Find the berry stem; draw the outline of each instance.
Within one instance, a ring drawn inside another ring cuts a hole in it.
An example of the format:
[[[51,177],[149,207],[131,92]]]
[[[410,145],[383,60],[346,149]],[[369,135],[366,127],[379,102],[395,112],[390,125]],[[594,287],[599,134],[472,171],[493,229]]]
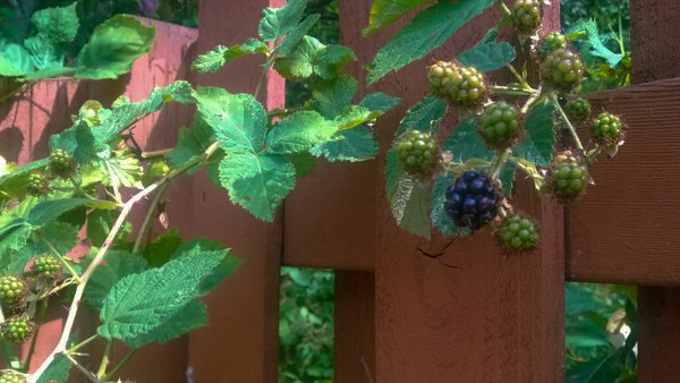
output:
[[[530,96],[536,92],[536,90],[529,88],[520,88],[505,86],[494,86],[491,88],[494,93],[498,94],[514,96]]]
[[[105,374],[102,378],[102,380],[107,381],[111,379],[117,375],[118,373],[132,357],[137,351],[139,349],[133,349],[127,353],[123,358],[109,373]]]
[[[513,15],[511,11],[503,1],[504,0],[496,0],[496,5],[502,10],[505,15],[509,16]]]
[[[508,148],[503,151],[496,154],[496,158],[489,171],[489,175],[492,179],[497,180],[500,172],[503,166],[506,162],[510,156],[512,152],[512,148]]]
[[[168,184],[166,183],[160,187],[147,211],[145,218],[140,228],[135,242],[133,248],[132,253],[138,253],[141,247],[141,244],[146,233],[153,230],[153,226],[151,223],[155,215],[157,208],[161,201]]]
[[[530,88],[525,78],[521,75],[520,74],[512,64],[506,64],[506,66],[510,71],[513,75],[523,87],[524,88]]]
[[[108,367],[110,360],[110,354],[113,348],[113,342],[112,340],[108,340],[106,344],[104,352],[97,373],[97,377],[98,379],[102,379],[104,378],[102,377],[106,375],[106,368]]]
[[[57,250],[52,244],[52,243],[47,240],[42,233],[38,232],[37,233],[38,238],[45,244],[52,254],[52,255],[56,257],[69,272],[79,284],[81,280],[80,277],[76,271],[72,267],[69,263]]]
[[[571,122],[563,109],[560,104],[556,94],[554,92],[551,97],[551,100],[558,110],[561,116],[563,121],[570,132],[575,143],[578,149],[582,152],[584,152],[584,148],[577,133],[575,128]]]
[[[76,351],[95,340],[99,337],[98,334],[96,334],[79,343],[64,352],[67,353],[74,354]]]
[[[602,146],[598,145],[597,147],[589,151],[586,156],[587,161],[590,163],[594,162],[597,157],[601,154],[603,150]]]
[[[535,93],[529,97],[529,98],[522,108],[521,111],[522,114],[526,115],[529,110],[537,101],[541,96],[542,92],[542,88],[539,87]]]
[[[101,381],[95,376],[96,375],[81,365],[68,353],[64,353],[64,356],[80,371],[91,381],[97,383],[101,383]]]
[[[167,149],[163,149],[154,151],[142,152],[140,156],[142,160],[153,160],[159,158],[165,157],[168,154],[174,150],[174,148],[171,148]]]
[[[216,141],[208,147],[204,153],[196,156],[182,166],[170,172],[162,178],[147,187],[133,196],[124,204],[120,213],[103,244],[86,270],[84,271],[78,284],[71,303],[68,316],[64,325],[60,339],[58,343],[36,371],[28,377],[27,383],[36,383],[58,354],[65,352],[86,285],[95,270],[102,262],[113,241],[122,227],[133,207],[141,200],[145,198],[150,194],[163,185],[182,175],[195,166],[203,163],[209,159],[219,147]]]

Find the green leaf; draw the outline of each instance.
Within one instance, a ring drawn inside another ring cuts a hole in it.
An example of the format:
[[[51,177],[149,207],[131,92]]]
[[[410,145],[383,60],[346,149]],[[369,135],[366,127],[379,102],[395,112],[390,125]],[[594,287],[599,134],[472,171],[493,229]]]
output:
[[[274,67],[277,72],[287,79],[292,80],[298,80],[306,78],[310,76],[314,73],[314,61],[318,52],[325,48],[325,45],[320,42],[315,38],[310,36],[304,36],[297,45],[292,53],[284,57],[277,58],[274,63]]]
[[[61,50],[57,51],[57,49],[44,35],[40,34],[39,35],[28,38],[24,40],[24,45],[29,53],[31,54],[31,59],[35,67],[39,70],[43,70],[55,68],[63,68],[63,56]]]
[[[241,263],[240,259],[231,254],[229,250],[224,248],[219,242],[204,238],[198,238],[181,245],[172,256],[171,259],[182,257],[191,256],[204,252],[215,251],[226,251],[227,253],[210,275],[203,280],[199,286],[199,291],[201,295],[206,294],[225,278],[236,270]]]
[[[469,159],[474,158],[479,158],[488,160],[492,160],[494,156],[494,152],[487,147],[483,140],[476,131],[474,119],[468,119],[460,124],[458,127],[454,128],[453,132],[444,142],[441,150],[450,151],[453,156],[453,160],[459,162],[464,162]]]
[[[22,77],[22,81],[36,81],[42,79],[58,77],[75,72],[77,68],[64,67],[58,66],[53,67],[48,67],[34,72],[28,73]]]
[[[86,234],[92,246],[97,247],[102,246],[112,228],[113,223],[118,218],[118,212],[111,210],[96,210],[87,214],[87,219]]]
[[[377,111],[385,113],[397,106],[401,102],[400,98],[387,95],[381,92],[376,92],[365,95],[363,99],[360,101],[359,105],[364,107],[372,111]]]
[[[224,257],[226,252],[217,252],[198,253],[174,259],[158,269],[151,269],[138,274],[132,274],[125,277],[115,284],[104,302],[100,317],[103,324],[98,328],[98,334],[107,339],[119,339],[125,341],[150,332],[162,325],[169,318],[175,315],[199,294],[198,288],[206,276],[210,275]]]
[[[69,379],[70,372],[72,364],[64,354],[60,353],[61,354],[56,355],[54,359],[40,377],[37,381],[37,383],[67,383]]]
[[[124,342],[130,347],[137,349],[149,343],[155,342],[164,344],[185,334],[208,324],[207,308],[201,301],[196,299],[190,302],[176,313],[168,318],[165,322],[148,333],[141,334]]]
[[[609,66],[616,67],[624,57],[624,54],[619,53],[615,53],[610,50],[603,44],[599,34],[597,25],[595,21],[591,19],[592,20],[582,21],[572,27],[568,33],[570,35],[581,33],[585,33],[587,40],[591,47],[591,53],[595,56],[600,57],[606,60]]]
[[[284,36],[296,28],[303,16],[306,4],[306,0],[289,0],[285,6],[278,8],[265,8],[263,12],[263,17],[259,25],[258,32],[260,37],[265,41],[275,41]]]
[[[29,53],[23,46],[16,44],[2,44],[0,41],[0,76],[12,77],[21,76],[35,70]]]
[[[214,141],[214,130],[202,119],[200,114],[196,114],[193,131],[185,128],[180,129],[179,137],[177,146],[170,152],[168,156],[171,167],[178,168],[182,166],[195,157],[203,154]]]
[[[273,221],[274,212],[284,198],[293,190],[295,183],[296,170],[292,163],[285,157],[281,155],[262,153],[256,154],[252,152],[234,152],[224,158],[219,165],[219,177],[222,184],[228,191],[233,202],[242,206],[252,213],[255,217],[269,222]]]
[[[418,15],[388,43],[380,49],[369,69],[368,83],[372,84],[391,71],[399,69],[411,62],[424,56],[441,45],[453,35],[458,29],[475,16],[481,13],[495,1],[493,0],[462,0],[455,2],[443,1],[425,10]]]
[[[218,46],[213,50],[205,54],[199,55],[192,65],[192,69],[202,73],[211,72],[215,72],[232,60],[247,55],[260,53],[265,54],[269,51],[268,45],[257,39],[250,38],[245,43],[232,45],[228,47],[222,46]]]
[[[319,51],[314,58],[314,72],[320,77],[326,79],[331,79],[339,76],[341,71],[349,62],[358,60],[352,49],[341,45],[333,44],[327,46]]]
[[[413,9],[434,2],[434,0],[374,0],[370,11],[369,26],[363,30],[363,35],[366,36],[370,35],[383,28],[390,25],[404,15]]]
[[[42,10],[36,11],[31,18],[31,21],[35,26],[39,34],[47,38],[53,44],[60,44],[72,42],[76,37],[79,27],[79,20],[76,11],[77,2],[73,2],[71,5],[64,7],[47,8]]]
[[[156,238],[143,249],[142,253],[143,257],[147,260],[150,265],[156,267],[161,266],[169,261],[182,244],[182,239],[179,232],[176,228],[172,228],[162,235]]]
[[[374,158],[378,152],[378,144],[373,135],[365,126],[358,126],[351,129],[347,129],[336,133],[337,139],[316,146],[310,151],[313,156],[320,157],[325,157],[329,162],[343,161],[356,162],[368,160]]]
[[[284,56],[290,54],[297,45],[307,33],[314,24],[319,20],[320,16],[319,14],[312,14],[307,17],[293,30],[286,37],[282,42],[280,46],[276,49],[276,53]]]
[[[315,87],[312,93],[312,106],[324,117],[328,119],[333,119],[349,104],[356,93],[358,88],[358,83],[354,78],[348,75],[343,75],[333,79],[324,81]]]
[[[119,250],[109,250],[104,260],[104,264],[97,267],[94,272],[85,289],[84,298],[87,304],[94,308],[101,310],[104,303],[112,288],[122,279],[130,275],[141,273],[149,269],[149,265],[145,259],[139,255]]]
[[[398,225],[408,231],[412,233],[429,239],[431,235],[431,226],[429,217],[428,206],[429,194],[427,185],[416,181],[404,174],[398,184],[396,192],[391,201],[390,207],[393,215]]]
[[[401,178],[404,173],[404,171],[397,159],[397,152],[395,148],[390,148],[387,153],[386,159],[386,163],[384,173],[386,181],[386,196],[388,201],[392,201],[397,190],[398,185]]]
[[[78,67],[75,77],[81,79],[113,79],[130,71],[133,61],[149,51],[153,42],[155,33],[155,27],[148,27],[144,25],[135,17],[123,15],[116,15],[96,27],[88,42],[79,53],[77,59]]]
[[[299,152],[295,153],[287,154],[286,158],[294,165],[296,173],[296,177],[299,178],[306,177],[312,172],[316,165],[316,158],[309,152]]]
[[[458,60],[465,66],[471,66],[482,72],[488,72],[502,68],[514,61],[516,54],[515,50],[509,43],[505,42],[499,43],[491,42],[489,43],[482,43],[478,44],[474,47],[458,56]]]
[[[408,110],[399,125],[395,137],[399,136],[406,131],[410,129],[416,129],[423,132],[437,131],[438,127],[438,123],[445,114],[447,110],[447,105],[446,101],[433,95],[429,95]]]
[[[334,120],[337,124],[337,129],[341,130],[345,130],[353,128],[368,122],[376,120],[383,112],[373,112],[366,108],[358,105],[348,105],[343,110]]]
[[[444,176],[440,176],[435,179],[430,195],[431,210],[430,215],[433,226],[437,228],[444,236],[450,236],[457,233],[457,229],[453,221],[445,211],[444,206],[446,199],[445,193],[448,187],[454,183],[454,179],[452,177]]]
[[[338,124],[332,121],[327,120],[318,113],[314,111],[301,111],[289,115],[273,128],[267,139],[268,151],[271,153],[284,154],[307,151],[317,145],[325,143],[329,141],[337,131]]]
[[[554,149],[554,127],[555,121],[554,119],[555,107],[553,103],[548,102],[546,103],[538,103],[533,106],[527,114],[526,123],[526,139],[514,150],[517,156],[528,160],[539,166],[548,166],[553,155]]]
[[[118,206],[113,202],[105,200],[97,200],[78,198],[70,199],[47,200],[36,205],[29,213],[27,219],[27,223],[36,226],[41,226],[57,218],[63,214],[78,207],[85,205],[101,209],[114,209]]]

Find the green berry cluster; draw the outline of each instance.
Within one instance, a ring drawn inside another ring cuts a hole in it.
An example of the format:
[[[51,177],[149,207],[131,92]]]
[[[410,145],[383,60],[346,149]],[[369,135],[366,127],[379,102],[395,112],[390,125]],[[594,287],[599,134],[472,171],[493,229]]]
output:
[[[568,200],[573,199],[581,195],[585,192],[589,179],[589,173],[587,165],[584,160],[575,156],[569,150],[555,156],[548,171],[546,179],[549,190],[557,197],[564,200]]]
[[[0,278],[0,301],[6,304],[16,304],[22,299],[26,292],[26,285],[24,281],[17,277],[13,275],[7,275]]]
[[[519,214],[514,214],[504,218],[496,232],[496,237],[502,249],[509,254],[519,254],[529,252],[533,250],[538,246],[539,238],[539,234],[536,225],[530,219]]]
[[[45,176],[40,173],[36,172],[30,174],[26,182],[26,191],[29,195],[37,197],[43,196],[50,190],[49,182]]]
[[[444,62],[440,61],[430,67],[428,75],[431,90],[435,94],[446,99],[452,104],[471,107],[480,104],[484,99],[488,90],[484,77],[476,68],[470,67],[463,67],[451,62]]]
[[[597,117],[593,123],[591,131],[594,139],[597,143],[609,146],[618,144],[622,138],[623,134],[623,126],[620,118],[607,112],[603,112]]]
[[[555,50],[567,48],[567,40],[565,36],[558,32],[553,32],[544,38],[542,46],[547,52],[551,52]]]
[[[478,130],[481,135],[489,147],[500,149],[507,148],[516,142],[522,133],[518,110],[513,106],[505,102],[494,102],[485,108],[479,119]]]
[[[580,84],[583,79],[584,71],[584,65],[579,56],[569,49],[559,49],[550,53],[546,58],[543,64],[542,73],[542,78],[548,86],[557,90],[565,92],[569,92],[573,90]]]
[[[397,156],[398,161],[406,173],[418,179],[428,179],[434,174],[439,164],[439,157],[437,147],[434,139],[430,134],[414,130],[408,130],[400,136],[396,144]]]
[[[0,377],[0,383],[26,383],[26,378],[22,375],[16,372],[12,371],[5,371]]]
[[[38,256],[32,266],[31,270],[37,278],[47,280],[52,280],[57,278],[60,274],[62,269],[59,260],[52,256],[46,255],[42,256]]]
[[[540,0],[517,0],[512,8],[511,18],[514,26],[520,33],[530,34],[538,30],[541,24],[541,7]]]
[[[66,179],[71,177],[76,167],[73,157],[61,149],[56,149],[52,151],[49,157],[48,164],[50,172],[55,176],[59,178]]]
[[[586,100],[582,98],[578,98],[567,101],[565,109],[568,117],[577,121],[586,121],[590,117],[592,108],[590,103]]]
[[[28,340],[32,332],[33,325],[27,318],[20,316],[8,318],[3,324],[1,330],[2,338],[14,344],[21,344]]]

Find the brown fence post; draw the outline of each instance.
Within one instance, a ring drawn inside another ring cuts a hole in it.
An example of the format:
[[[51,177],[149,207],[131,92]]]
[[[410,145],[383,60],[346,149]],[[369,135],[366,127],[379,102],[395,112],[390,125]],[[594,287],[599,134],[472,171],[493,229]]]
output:
[[[258,221],[242,208],[231,205],[224,190],[219,190],[202,174],[195,178],[192,199],[193,203],[192,232],[194,236],[206,236],[220,241],[244,261],[239,270],[205,299],[209,309],[209,326],[190,335],[189,374],[193,382],[228,383],[238,382],[267,383],[276,382],[278,374],[278,333],[279,279],[282,239],[281,215],[271,224]],[[200,19],[198,51],[204,53],[218,45],[228,45],[244,41],[249,37],[257,36],[258,23],[264,7],[284,5],[282,0],[231,1],[203,0],[200,4]],[[262,57],[244,57],[215,74],[199,75],[198,84],[206,86],[221,86],[233,93],[253,93],[261,70]],[[284,80],[271,72],[260,90],[260,100],[268,108],[284,107]]]
[[[376,248],[376,382],[485,382],[534,382],[538,383],[563,381],[564,319],[564,299],[563,216],[560,208],[548,202],[541,202],[527,183],[521,181],[516,193],[519,206],[541,221],[543,244],[541,250],[523,257],[505,257],[495,247],[488,228],[471,239],[457,239],[441,259],[453,269],[420,254],[419,248],[431,252],[439,252],[449,240],[439,237],[429,242],[410,236],[395,225],[388,208],[380,180],[377,195]],[[403,97],[400,112],[382,119],[377,128],[383,151],[390,145],[393,132],[405,108],[412,105],[427,93],[425,68],[434,58],[426,58],[380,81],[371,91],[381,91]],[[395,31],[394,27],[365,39],[361,37],[361,29],[366,26],[370,5],[368,1],[340,1],[341,25],[344,43],[356,50],[363,64],[372,58],[380,44],[385,42]],[[435,54],[436,58],[449,59],[476,43],[501,14],[494,10],[477,18]],[[549,22],[559,20],[559,9],[557,4],[545,13]],[[381,159],[376,169],[376,179],[383,180]],[[454,125],[454,121],[445,121],[444,128],[448,133]]]

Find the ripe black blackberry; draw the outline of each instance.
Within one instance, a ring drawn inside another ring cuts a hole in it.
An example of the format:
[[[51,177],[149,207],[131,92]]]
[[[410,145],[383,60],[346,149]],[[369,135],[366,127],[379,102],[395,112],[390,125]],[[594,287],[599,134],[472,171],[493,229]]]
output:
[[[31,336],[34,326],[26,317],[20,316],[14,316],[16,317],[7,318],[3,323],[1,329],[2,338],[14,344],[21,344],[27,341],[30,336]]]
[[[572,200],[585,193],[587,185],[589,181],[589,174],[588,167],[583,158],[576,156],[569,151],[565,151],[555,156],[547,173],[546,178],[546,186],[551,193],[559,199],[566,200]]]
[[[519,113],[515,107],[505,102],[494,102],[485,108],[478,121],[478,131],[489,147],[496,149],[504,149],[516,143],[521,136],[522,130]]]
[[[26,285],[24,281],[18,277],[13,275],[7,275],[0,278],[0,301],[5,304],[14,305],[20,302],[26,293]]]
[[[438,96],[446,99],[452,104],[470,107],[478,105],[482,102],[486,96],[488,89],[483,74],[473,67],[463,67],[455,63],[439,61],[429,68],[428,76],[430,87],[433,93]]]
[[[594,120],[591,131],[594,141],[600,144],[607,146],[617,145],[623,139],[623,125],[620,118],[612,114],[605,112],[603,112]]]
[[[496,217],[502,196],[499,188],[495,181],[484,174],[474,171],[467,171],[455,180],[453,184],[446,190],[445,199],[445,211],[458,227],[463,228],[468,228],[474,231],[481,228]]]
[[[504,218],[496,232],[496,237],[499,244],[504,251],[509,254],[519,254],[529,252],[533,250],[538,246],[539,238],[537,227],[530,219],[519,214],[514,214]]]
[[[517,0],[514,4],[511,11],[511,17],[514,27],[520,32],[526,34],[530,34],[538,30],[541,24],[541,7],[540,0]]]
[[[46,177],[42,174],[38,172],[34,172],[29,175],[26,181],[26,191],[29,195],[37,197],[43,196],[49,192],[49,182]]]
[[[74,171],[76,167],[76,164],[72,156],[67,153],[61,149],[54,149],[50,155],[48,160],[49,168],[50,172],[55,176],[64,179],[68,179],[72,176]]]
[[[398,161],[406,173],[417,179],[425,180],[431,178],[436,171],[439,165],[439,156],[435,140],[431,135],[414,129],[407,131],[400,136],[395,146],[397,151],[397,157]]]
[[[584,71],[584,67],[583,63],[578,55],[569,49],[559,49],[549,53],[543,64],[541,72],[542,78],[546,85],[559,91],[566,92],[571,92],[580,84],[583,79]]]
[[[61,275],[62,268],[59,260],[52,256],[48,255],[44,255],[42,256],[38,256],[35,261],[31,268],[31,272],[32,271],[36,278],[44,280],[53,280],[59,277],[60,273]]]
[[[590,103],[586,100],[580,97],[575,99],[569,100],[566,104],[566,112],[569,118],[581,122],[586,121],[590,117],[592,108]]]

